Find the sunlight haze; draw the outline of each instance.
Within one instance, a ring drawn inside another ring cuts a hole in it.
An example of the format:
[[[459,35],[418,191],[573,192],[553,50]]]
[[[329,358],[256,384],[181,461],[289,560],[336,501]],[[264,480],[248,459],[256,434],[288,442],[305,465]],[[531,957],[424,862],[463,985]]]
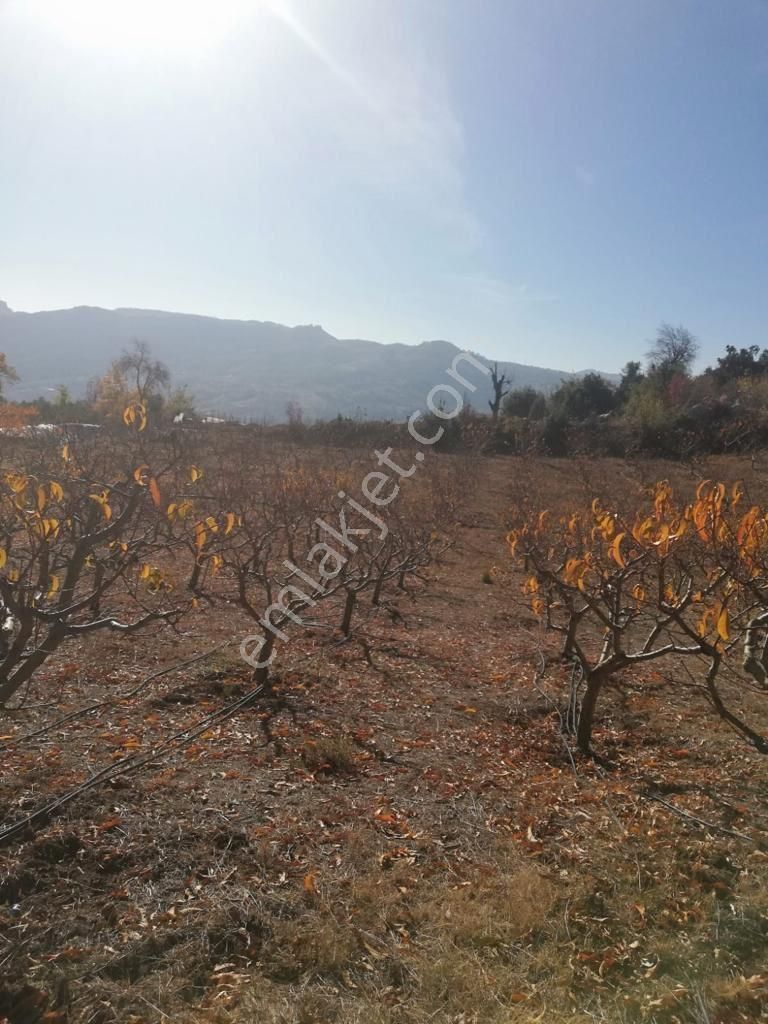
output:
[[[440,337],[495,357],[572,370],[593,366],[611,372],[642,350],[660,320],[683,322],[700,338],[705,362],[726,344],[765,344],[768,202],[764,179],[768,160],[768,6],[759,0],[725,3],[659,0],[498,2],[331,0],[132,0],[0,0],[0,295],[13,309],[34,310],[86,305],[145,307],[324,327],[336,336],[413,343]]]

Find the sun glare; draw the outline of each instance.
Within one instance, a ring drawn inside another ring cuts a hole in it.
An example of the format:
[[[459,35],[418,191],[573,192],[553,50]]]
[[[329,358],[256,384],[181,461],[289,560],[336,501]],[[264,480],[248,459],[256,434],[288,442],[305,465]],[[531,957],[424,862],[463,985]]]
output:
[[[258,0],[143,0],[33,0],[25,13],[32,13],[38,25],[54,34],[67,44],[104,52],[157,52],[171,54],[198,54],[215,48],[236,26],[240,18],[259,5]]]

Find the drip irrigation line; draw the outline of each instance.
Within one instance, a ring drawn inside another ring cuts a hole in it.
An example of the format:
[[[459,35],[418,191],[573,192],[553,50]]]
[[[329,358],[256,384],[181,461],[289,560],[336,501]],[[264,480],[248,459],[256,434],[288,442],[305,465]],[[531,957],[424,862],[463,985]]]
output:
[[[0,829],[0,847],[25,834],[30,830],[48,822],[50,818],[80,796],[96,787],[138,770],[185,746],[213,726],[222,724],[241,710],[251,705],[265,692],[269,694],[268,686],[261,684],[225,706],[207,715],[196,724],[176,732],[146,754],[131,754],[101,769],[83,782],[67,792],[13,823]],[[172,671],[171,668],[154,674],[136,687],[135,692],[160,674]],[[299,666],[317,656],[317,652],[313,651],[298,662]],[[336,646],[348,642],[348,637],[343,637],[331,646]],[[212,651],[191,660],[201,660]]]
[[[55,814],[78,797],[99,785],[135,771],[192,741],[208,729],[229,719],[240,710],[256,700],[266,688],[262,685],[255,688],[228,705],[206,716],[195,725],[178,731],[170,736],[158,747],[145,754],[135,754],[129,755],[100,770],[83,782],[66,793],[6,827],[0,830],[0,846],[18,837],[29,829],[46,822]]]
[[[203,653],[194,657],[157,671],[144,678],[139,684],[122,694],[103,701],[96,702],[62,717],[47,725],[12,740],[11,744],[7,743],[0,747],[0,751],[11,745],[19,744],[38,737],[54,729],[102,708],[120,703],[135,696],[148,686],[153,681],[161,677],[204,660],[225,647],[230,641],[225,641]]]

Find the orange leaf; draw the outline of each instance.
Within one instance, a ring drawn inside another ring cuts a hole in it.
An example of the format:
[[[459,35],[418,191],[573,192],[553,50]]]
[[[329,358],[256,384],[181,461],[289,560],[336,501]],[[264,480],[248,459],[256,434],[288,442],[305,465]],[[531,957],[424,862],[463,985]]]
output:
[[[153,475],[149,482],[149,491],[155,506],[159,508],[162,503],[159,487],[156,479]]]
[[[97,826],[98,831],[108,831],[122,824],[123,819],[117,815],[106,819]]]

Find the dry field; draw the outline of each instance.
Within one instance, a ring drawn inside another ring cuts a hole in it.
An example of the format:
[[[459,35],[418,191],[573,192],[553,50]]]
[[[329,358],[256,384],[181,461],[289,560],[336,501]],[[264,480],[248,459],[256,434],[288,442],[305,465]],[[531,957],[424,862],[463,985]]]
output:
[[[361,637],[297,630],[278,658],[273,693],[220,722],[215,716],[248,690],[250,671],[236,652],[250,625],[240,611],[204,603],[177,628],[117,639],[104,634],[54,656],[15,710],[0,714],[0,815],[7,826],[125,758],[146,755],[140,767],[108,778],[0,848],[0,1022],[220,1022],[224,1024],[524,1024],[540,1021],[730,1024],[768,1019],[768,781],[765,761],[712,716],[680,667],[665,661],[626,678],[607,694],[594,739],[610,768],[575,756],[558,723],[569,670],[527,605],[504,540],[507,510],[522,489],[550,508],[669,476],[683,492],[703,476],[746,480],[756,494],[765,490],[768,470],[737,459],[696,466],[487,458],[479,467],[450,548],[379,609],[360,616]],[[746,708],[765,730],[768,707]],[[106,700],[84,716],[66,716]]]

